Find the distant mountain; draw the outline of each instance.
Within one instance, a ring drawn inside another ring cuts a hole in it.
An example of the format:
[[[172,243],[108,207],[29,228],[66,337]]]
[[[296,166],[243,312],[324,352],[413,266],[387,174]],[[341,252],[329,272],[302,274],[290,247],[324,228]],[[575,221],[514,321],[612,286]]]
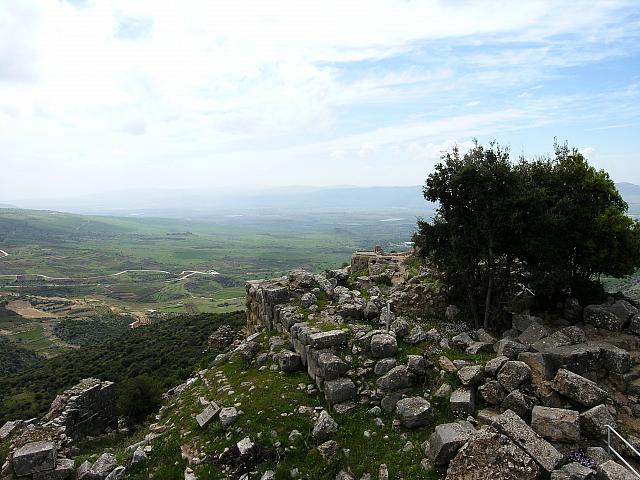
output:
[[[629,203],[640,203],[640,185],[633,184],[631,183],[624,182],[616,184],[618,190],[625,200]]]
[[[15,206],[15,205],[3,203],[0,203],[0,208],[19,208]]]
[[[180,217],[201,215],[212,212],[281,211],[316,212],[339,211],[401,211],[428,215],[433,209],[433,205],[424,200],[420,186],[377,187],[332,186],[334,187],[308,187],[248,188],[209,190],[130,190],[58,200],[21,201],[23,208],[57,210],[85,214],[159,216]]]

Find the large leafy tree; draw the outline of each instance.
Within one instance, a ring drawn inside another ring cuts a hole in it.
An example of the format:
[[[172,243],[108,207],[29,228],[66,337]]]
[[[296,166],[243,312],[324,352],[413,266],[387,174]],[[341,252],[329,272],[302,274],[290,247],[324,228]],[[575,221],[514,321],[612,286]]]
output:
[[[512,163],[508,150],[493,143],[486,148],[476,142],[470,151],[462,156],[457,147],[443,155],[442,161],[427,179],[423,191],[425,198],[440,204],[432,221],[419,221],[419,230],[414,239],[420,251],[441,269],[452,296],[465,302],[477,326],[489,327],[500,306],[512,296],[516,288],[526,287],[548,299],[585,290],[583,286],[593,284],[601,274],[623,276],[632,273],[640,264],[640,227],[625,214],[627,207],[607,174],[592,168],[577,150],[556,144],[555,157]]]

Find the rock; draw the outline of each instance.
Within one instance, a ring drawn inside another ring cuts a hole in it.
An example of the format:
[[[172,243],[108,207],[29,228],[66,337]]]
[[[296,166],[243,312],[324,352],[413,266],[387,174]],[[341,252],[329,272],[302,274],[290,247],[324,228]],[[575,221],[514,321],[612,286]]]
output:
[[[606,462],[611,459],[609,455],[605,449],[601,447],[588,447],[586,450],[587,456],[594,462],[596,466]]]
[[[455,305],[450,305],[446,307],[445,313],[446,319],[450,322],[456,322],[460,316],[461,314],[461,310]]]
[[[396,335],[397,338],[402,338],[406,337],[409,333],[409,325],[406,319],[400,317],[393,321],[390,328]]]
[[[33,480],[68,480],[72,478],[74,467],[74,459],[60,458],[57,461],[56,466],[54,470],[45,471],[34,473],[32,477]],[[124,478],[124,473],[119,477],[120,479]]]
[[[426,332],[424,330],[420,325],[417,325],[412,328],[407,336],[403,339],[406,343],[414,345],[422,342],[426,340],[427,336]]]
[[[600,404],[580,414],[579,419],[582,433],[585,437],[595,439],[604,439],[607,435],[607,424],[617,429],[617,424],[605,404]]]
[[[451,394],[450,401],[450,407],[455,415],[462,415],[460,414],[472,415],[475,409],[475,394],[473,389],[467,388],[461,388],[456,390]]]
[[[411,387],[411,380],[409,376],[407,367],[403,365],[400,365],[395,367],[377,380],[378,387],[387,390],[396,390]]]
[[[343,330],[332,330],[330,331],[313,333],[309,335],[310,346],[314,349],[327,349],[333,347],[338,347],[346,345],[347,341],[347,333]]]
[[[556,347],[547,349],[546,354],[550,361],[554,369],[565,368],[575,373],[582,374],[588,372],[596,371],[601,368],[603,364],[601,352],[601,347],[597,344],[581,344],[579,345],[572,345]]]
[[[554,378],[556,372],[547,354],[532,352],[524,352],[518,355],[518,360],[527,364],[531,368],[532,381],[534,384],[546,380],[550,380]]]
[[[383,358],[392,357],[396,355],[398,347],[395,337],[389,334],[377,334],[372,336],[370,350],[371,348],[371,355],[375,358]]]
[[[543,326],[536,322],[532,322],[523,332],[518,338],[518,341],[525,345],[531,346],[540,340],[550,335],[552,333],[547,328]]]
[[[316,363],[319,375],[326,381],[329,380],[333,380],[338,378],[345,374],[349,370],[349,365],[335,354],[324,352],[318,355]]]
[[[485,353],[489,353],[493,352],[493,343],[480,342],[474,341],[466,348],[465,353],[469,355],[475,355]]]
[[[640,335],[640,314],[635,314],[632,318],[630,322],[629,329],[629,331],[638,335]]]
[[[260,480],[275,480],[276,478],[275,472],[272,470],[268,470],[264,472],[265,473],[261,476]]]
[[[296,371],[301,368],[301,356],[297,353],[290,351],[286,350],[278,353],[278,363],[281,370],[286,373],[291,373]]]
[[[407,366],[409,371],[415,375],[420,377],[424,376],[428,373],[430,361],[429,364],[424,357],[420,355],[407,355]]]
[[[455,373],[457,372],[457,368],[449,358],[445,356],[441,356],[438,361],[440,365],[441,368],[445,371],[449,373]]]
[[[148,457],[142,446],[138,446],[135,450],[130,461],[130,465],[135,465],[142,462],[147,461]]]
[[[379,474],[378,476],[379,480],[389,480],[389,476],[388,469],[386,464],[381,464],[379,468]]]
[[[524,332],[532,323],[536,323],[541,324],[542,320],[541,318],[525,314],[515,314],[512,318],[512,328],[520,332]]]
[[[469,366],[465,366],[458,370],[458,376],[463,386],[469,386],[474,387],[480,384],[484,378],[484,371],[482,366],[476,365]]]
[[[607,306],[601,305],[590,305],[585,308],[583,313],[584,323],[595,326],[596,328],[600,328],[612,331],[621,331],[626,322],[626,321],[610,310]]]
[[[637,308],[629,302],[625,300],[621,299],[613,303],[610,308],[610,311],[619,317],[625,324],[635,315],[639,313]]]
[[[519,361],[507,361],[500,370],[497,376],[497,378],[500,383],[507,392],[510,392],[531,381],[531,368],[526,363]]]
[[[356,387],[352,380],[346,377],[342,377],[334,380],[325,381],[323,386],[326,400],[332,405],[341,403],[350,400],[356,396]]]
[[[451,345],[456,349],[464,352],[474,341],[469,335],[468,333],[462,333],[455,336],[451,339]]]
[[[238,347],[237,351],[241,358],[246,362],[251,362],[258,354],[260,352],[261,346],[258,342],[252,341],[247,341],[242,344]]]
[[[574,298],[567,298],[563,305],[563,317],[572,323],[577,323],[582,320],[583,316],[583,309],[580,305],[578,300]]]
[[[499,416],[500,412],[494,409],[490,408],[486,408],[478,411],[475,416],[478,422],[485,425],[491,425],[495,419]]]
[[[520,353],[528,351],[530,348],[514,340],[508,339],[500,339],[494,346],[494,350],[498,356],[505,356],[511,359],[517,358]]]
[[[490,334],[485,330],[481,328],[481,329],[477,330],[476,335],[477,338],[479,342],[487,343],[492,344],[496,343],[497,340]]]
[[[610,460],[602,464],[597,467],[596,480],[637,480],[635,476],[626,468],[612,460]]]
[[[502,387],[498,381],[494,380],[490,380],[478,388],[478,392],[484,400],[488,405],[499,405],[504,399],[507,393]]]
[[[351,412],[357,408],[357,405],[352,401],[348,401],[346,402],[340,403],[333,405],[333,410],[338,414],[343,415],[347,414]]]
[[[24,476],[39,472],[51,470],[55,468],[57,452],[54,443],[47,441],[39,441],[25,444],[13,453],[12,462],[14,471],[17,476]]]
[[[338,443],[332,440],[329,440],[319,445],[317,448],[321,455],[325,459],[329,459],[334,458],[338,450]]]
[[[106,480],[121,480],[125,478],[126,474],[126,468],[123,466],[117,466],[106,478]]]
[[[0,441],[2,441],[9,437],[14,430],[19,426],[20,422],[21,421],[7,421],[0,429]]]
[[[380,405],[385,412],[391,413],[395,412],[396,406],[398,401],[404,397],[408,392],[409,394],[410,389],[400,389],[392,392],[382,398]]]
[[[476,434],[475,429],[471,423],[465,421],[461,422],[437,425],[429,440],[429,449],[428,456],[432,463],[436,465],[447,465],[456,454],[460,448]]]
[[[76,474],[76,476],[77,480],[80,480],[86,477],[88,473],[91,468],[91,464],[89,461],[85,460],[78,468]]]
[[[500,369],[509,359],[505,356],[498,356],[488,361],[485,365],[484,370],[486,375],[493,377],[495,377]]]
[[[446,480],[537,480],[541,478],[541,473],[538,465],[509,438],[490,427],[488,429],[479,431],[470,441],[460,448],[457,454],[450,463],[447,472]]]
[[[324,410],[320,412],[320,414],[314,425],[312,432],[313,437],[318,441],[323,442],[329,439],[333,435],[337,432],[338,426],[334,419]]]
[[[433,396],[438,398],[442,398],[446,397],[452,393],[452,386],[446,383],[444,383],[434,392]]]
[[[536,406],[537,402],[536,397],[522,393],[521,391],[516,389],[509,393],[505,398],[501,404],[502,408],[511,410],[524,420],[528,420],[530,418],[532,409]]]
[[[388,372],[395,367],[397,363],[395,358],[385,358],[380,360],[375,364],[374,369],[374,373],[379,376],[386,374]]]
[[[115,455],[106,452],[101,455],[91,467],[85,478],[89,480],[105,480],[111,471],[115,468],[117,464]]]
[[[201,413],[196,416],[196,420],[199,426],[203,428],[214,418],[218,415],[220,411],[220,407],[214,402],[210,402],[207,406]]]
[[[513,412],[508,410],[496,418],[492,425],[495,429],[507,436],[535,460],[542,469],[548,474],[555,470],[564,457],[550,444],[534,431],[518,416]]]
[[[556,375],[553,384],[553,388],[561,394],[567,397],[578,404],[590,407],[606,402],[607,392],[598,387],[596,383],[581,376],[565,369],[560,369]]]
[[[434,414],[430,403],[422,397],[411,397],[398,400],[396,407],[396,415],[399,420],[401,425],[407,428],[414,428],[433,425],[434,419]]]
[[[571,443],[576,443],[580,441],[580,429],[579,412],[572,410],[537,406],[533,408],[531,426],[534,431],[546,439],[554,442]]]
[[[629,352],[623,349],[607,343],[599,343],[598,346],[600,347],[603,361],[604,368],[611,372],[622,374],[626,373],[630,371],[633,363]]]
[[[354,480],[354,477],[350,474],[347,472],[343,470],[342,470],[336,475],[335,480]]]
[[[221,426],[222,426],[223,430],[227,430],[238,418],[238,413],[236,407],[228,407],[226,408],[222,408],[219,413],[219,417]]]
[[[304,293],[301,297],[301,301],[302,305],[304,308],[308,308],[317,303],[317,298],[313,293],[307,292],[308,293]]]
[[[372,320],[379,316],[380,314],[380,309],[376,303],[372,301],[368,301],[365,306],[363,313],[365,319],[368,320]]]
[[[593,474],[594,472],[589,468],[584,466],[577,462],[573,462],[564,466],[560,469],[552,472],[551,476],[551,480],[590,480],[594,478]]]

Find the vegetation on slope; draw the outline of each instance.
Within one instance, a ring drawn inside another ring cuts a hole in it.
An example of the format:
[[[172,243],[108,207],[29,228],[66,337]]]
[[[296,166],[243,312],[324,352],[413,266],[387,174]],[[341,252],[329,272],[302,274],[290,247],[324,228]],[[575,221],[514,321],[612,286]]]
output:
[[[34,352],[20,347],[16,345],[11,341],[4,337],[0,337],[0,376],[8,375],[17,372],[38,362],[39,358]]]
[[[242,312],[225,314],[206,314],[178,317],[134,330],[126,334],[98,345],[69,352],[47,360],[40,361],[32,367],[15,374],[0,378],[0,423],[12,419],[39,416],[46,412],[55,395],[84,378],[93,377],[119,382],[142,375],[146,375],[156,381],[162,389],[166,390],[187,378],[201,362],[207,360],[203,355],[209,335],[221,325],[225,323],[237,328],[244,325],[245,318]]]
[[[54,328],[54,334],[69,343],[81,346],[89,346],[113,339],[122,335],[130,330],[129,324],[134,321],[130,316],[126,316],[111,314],[106,314],[95,317],[85,318],[67,318],[60,321]]]

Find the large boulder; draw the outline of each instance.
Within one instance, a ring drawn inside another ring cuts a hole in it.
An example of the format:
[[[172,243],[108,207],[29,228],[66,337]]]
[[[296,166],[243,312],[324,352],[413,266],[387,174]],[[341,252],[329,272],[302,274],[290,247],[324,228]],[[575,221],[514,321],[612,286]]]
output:
[[[312,333],[309,337],[311,347],[315,349],[326,349],[334,347],[340,347],[346,345],[347,341],[347,332],[343,330],[331,330],[331,331]]]
[[[574,410],[537,406],[533,408],[531,426],[535,432],[548,440],[555,442],[570,443],[577,443],[580,439],[580,428],[579,413]]]
[[[451,341],[451,345],[456,349],[464,352],[474,341],[469,334],[465,332],[452,337]]]
[[[594,472],[590,468],[586,467],[579,463],[575,462],[567,464],[560,469],[552,472],[550,479],[553,480],[592,480],[594,477]]]
[[[388,372],[377,380],[378,387],[387,390],[397,390],[407,388],[411,386],[411,379],[408,372],[408,368],[404,365],[400,365],[393,368]]]
[[[517,389],[511,392],[506,396],[501,405],[503,409],[510,409],[520,417],[527,421],[530,419],[532,410],[538,403],[537,397],[526,394]]]
[[[334,380],[340,377],[349,370],[349,365],[336,355],[328,352],[324,352],[319,354],[316,361],[318,374],[325,380]]]
[[[587,407],[591,407],[605,402],[607,397],[607,392],[599,387],[596,383],[575,373],[565,369],[560,369],[556,375],[553,384],[553,388],[561,394],[567,397],[576,403]]]
[[[352,380],[346,377],[342,377],[334,380],[325,381],[323,386],[326,400],[332,405],[344,402],[350,400],[356,396],[356,387]]]
[[[612,331],[620,331],[625,325],[627,321],[611,311],[609,307],[605,305],[590,305],[585,308],[583,314],[585,324],[589,324],[595,326],[596,328],[600,328]]]
[[[319,442],[323,442],[327,440],[337,432],[338,426],[334,419],[324,410],[320,412],[320,413],[314,425],[312,432],[312,436]]]
[[[602,359],[604,368],[609,371],[620,374],[624,374],[630,371],[633,363],[629,352],[623,349],[607,343],[600,343],[598,345],[601,350]]]
[[[399,420],[401,425],[407,428],[414,428],[433,425],[434,419],[434,414],[430,403],[422,397],[410,397],[399,400],[396,405],[396,415]]]
[[[498,356],[505,356],[511,359],[516,359],[520,353],[524,352],[529,351],[529,347],[517,341],[507,338],[503,338],[497,342],[494,346],[494,350]]]
[[[612,415],[604,404],[600,404],[586,411],[581,413],[579,419],[582,433],[585,437],[595,439],[601,439],[606,437],[608,431],[607,426],[608,425],[614,428],[617,428],[616,422]]]
[[[471,388],[458,388],[450,395],[450,408],[455,415],[472,415],[475,410],[475,391]]]
[[[40,441],[28,443],[16,450],[13,455],[12,460],[14,471],[17,476],[23,476],[30,475],[37,472],[41,472],[55,469],[57,451],[54,443],[47,441]]]
[[[519,336],[518,341],[526,345],[531,346],[540,340],[549,336],[551,333],[547,327],[543,326],[536,322],[532,322]]]
[[[612,460],[610,460],[598,466],[597,469],[596,480],[637,480],[637,477],[634,475],[625,467]]]
[[[541,470],[533,459],[506,436],[500,433],[493,428],[488,428],[477,433],[472,440],[462,446],[455,457],[450,463],[447,472],[446,480],[537,480],[541,478]]]
[[[531,368],[525,363],[521,361],[508,361],[503,366],[498,373],[497,378],[501,385],[509,392],[519,388],[521,386],[530,383],[531,379]]]
[[[472,424],[467,421],[437,425],[429,440],[429,449],[428,454],[429,458],[434,465],[444,465],[448,464],[462,446],[473,437],[476,431]]]
[[[114,454],[108,453],[106,452],[101,455],[91,467],[85,478],[87,480],[105,480],[112,470],[114,470],[117,465],[116,458]]]
[[[558,452],[553,446],[533,430],[518,416],[513,412],[508,410],[495,419],[492,425],[495,429],[507,436],[535,460],[548,476],[554,470],[555,470],[563,459],[563,455]]]
[[[510,359],[505,356],[498,356],[486,362],[484,369],[486,375],[493,377],[495,377],[504,364]]]
[[[470,366],[465,366],[458,370],[458,376],[462,384],[462,385],[474,387],[480,384],[484,378],[484,370],[482,366],[478,365],[468,365]]]
[[[372,357],[377,358],[383,358],[392,357],[396,355],[398,348],[396,338],[392,335],[384,333],[386,334],[377,334],[372,336],[370,347]]]
[[[486,403],[489,405],[499,405],[503,401],[507,394],[507,393],[497,380],[490,380],[478,388],[478,392]]]
[[[296,371],[301,368],[301,356],[297,353],[287,350],[281,352],[277,355],[278,361],[279,366],[282,371],[286,373],[291,373]]]
[[[546,354],[555,370],[562,367],[575,373],[582,374],[588,372],[596,371],[601,368],[603,364],[601,352],[601,347],[597,344],[580,344],[576,345],[567,345],[547,349]]]

